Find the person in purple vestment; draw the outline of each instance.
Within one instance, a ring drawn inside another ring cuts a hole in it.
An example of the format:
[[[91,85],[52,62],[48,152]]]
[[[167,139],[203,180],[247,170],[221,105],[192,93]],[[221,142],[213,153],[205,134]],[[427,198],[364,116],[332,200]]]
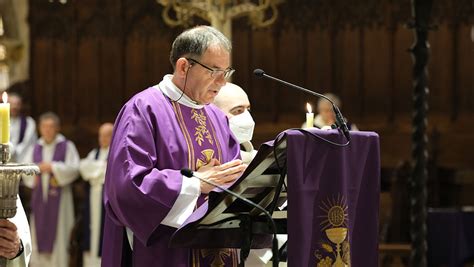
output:
[[[171,49],[170,60],[174,70],[173,75],[165,75],[160,83],[136,94],[122,108],[116,119],[112,141],[109,153],[104,188],[105,220],[102,253],[102,266],[108,267],[129,266],[177,267],[200,266],[237,266],[238,259],[234,249],[216,249],[194,250],[183,248],[169,248],[168,243],[173,232],[185,221],[195,208],[204,202],[208,193],[215,188],[199,180],[182,176],[180,172],[181,168],[189,168],[199,176],[224,186],[230,185],[242,174],[246,167],[240,159],[239,143],[231,132],[227,119],[224,113],[211,103],[221,88],[234,71],[230,66],[231,43],[223,34],[210,26],[199,26],[182,32],[174,41]]]
[[[70,234],[74,224],[74,209],[72,187],[72,183],[78,178],[80,158],[75,145],[60,133],[60,120],[58,116],[50,111],[40,116],[39,123],[40,138],[28,154],[28,162],[35,162],[40,170],[40,174],[36,176],[23,176],[24,184],[32,189],[30,222],[33,251],[29,267],[61,267],[68,266],[69,259],[68,252]]]

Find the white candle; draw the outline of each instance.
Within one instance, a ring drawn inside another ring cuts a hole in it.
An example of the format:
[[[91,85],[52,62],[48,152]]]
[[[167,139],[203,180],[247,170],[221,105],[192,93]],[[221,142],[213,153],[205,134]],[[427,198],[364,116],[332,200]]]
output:
[[[11,104],[7,103],[8,97],[8,96],[6,92],[3,92],[2,96],[3,102],[4,103],[0,103],[0,141],[3,145],[9,143],[10,135],[10,105]]]
[[[307,104],[307,110],[308,112],[306,114],[306,128],[310,128],[314,127],[314,114],[312,112],[312,108],[310,104],[308,102]]]

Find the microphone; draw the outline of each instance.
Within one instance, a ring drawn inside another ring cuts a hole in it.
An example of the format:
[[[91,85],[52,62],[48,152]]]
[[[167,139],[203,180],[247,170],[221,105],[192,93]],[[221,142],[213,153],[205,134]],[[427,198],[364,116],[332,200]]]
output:
[[[332,105],[336,118],[336,123],[337,127],[341,130],[348,141],[350,141],[350,135],[349,130],[347,124],[342,115],[342,114],[339,109],[334,103],[333,101],[324,95],[310,90],[302,87],[285,81],[269,75],[265,73],[262,69],[255,69],[254,71],[254,75],[261,78],[262,77],[268,78],[288,86],[299,90],[312,95],[315,96],[323,98],[329,101]]]
[[[234,192],[225,188],[214,182],[205,178],[200,177],[195,175],[193,171],[187,168],[184,168],[180,171],[183,176],[190,178],[194,177],[208,184],[220,189],[228,194],[229,194],[246,203],[246,204],[259,210],[266,216],[271,225],[273,236],[272,252],[273,254],[273,267],[278,267],[279,263],[278,241],[276,237],[276,227],[275,223],[273,219],[267,210],[262,207],[249,199],[245,198]]]

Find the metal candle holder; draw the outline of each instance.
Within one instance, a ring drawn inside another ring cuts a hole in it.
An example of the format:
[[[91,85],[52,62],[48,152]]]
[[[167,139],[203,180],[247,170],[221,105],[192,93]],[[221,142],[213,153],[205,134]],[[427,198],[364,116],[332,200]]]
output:
[[[3,219],[11,218],[15,216],[17,209],[17,197],[19,189],[19,185],[22,174],[29,175],[34,175],[39,174],[39,169],[37,165],[33,164],[25,164],[7,163],[10,159],[10,149],[8,144],[0,144],[0,214],[0,218]],[[6,259],[0,256],[0,267],[5,267],[7,263]]]

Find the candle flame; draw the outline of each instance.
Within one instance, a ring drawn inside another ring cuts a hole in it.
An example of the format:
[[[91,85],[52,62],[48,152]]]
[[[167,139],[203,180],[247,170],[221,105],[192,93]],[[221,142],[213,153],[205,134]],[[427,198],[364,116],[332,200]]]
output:
[[[2,95],[2,97],[3,103],[7,103],[8,99],[8,94],[4,91]]]
[[[312,113],[312,107],[308,102],[306,105],[308,113]]]

